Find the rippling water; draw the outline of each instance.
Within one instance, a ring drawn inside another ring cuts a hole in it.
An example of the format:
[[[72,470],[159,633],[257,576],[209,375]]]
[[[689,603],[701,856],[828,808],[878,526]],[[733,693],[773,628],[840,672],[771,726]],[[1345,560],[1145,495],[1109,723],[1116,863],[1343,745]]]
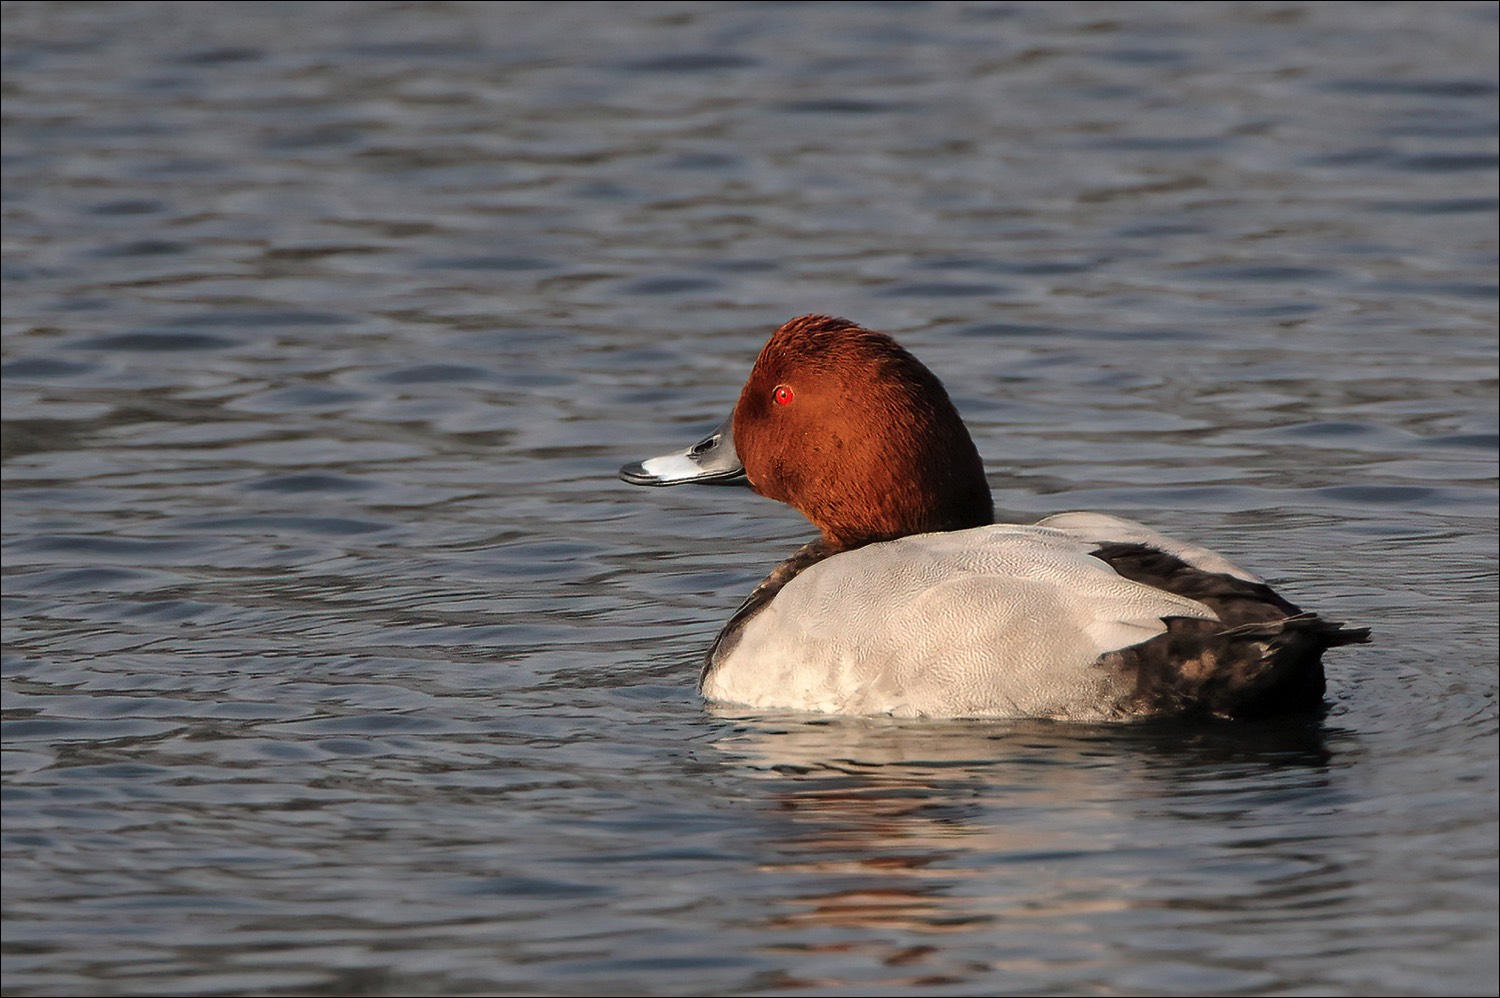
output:
[[[1497,989],[1496,16],[1494,4],[280,4],[4,4],[4,990],[6,994],[1482,994]],[[769,330],[808,310],[841,314],[896,334],[944,378],[988,460],[999,506],[1019,519],[1080,507],[1119,513],[1224,550],[1325,615],[1375,628],[1376,643],[1330,654],[1330,713],[1320,722],[1258,726],[925,723],[754,715],[705,708],[692,691],[699,654],[733,606],[810,529],[794,512],[736,490],[635,491],[613,479],[619,464],[689,442],[722,418]]]

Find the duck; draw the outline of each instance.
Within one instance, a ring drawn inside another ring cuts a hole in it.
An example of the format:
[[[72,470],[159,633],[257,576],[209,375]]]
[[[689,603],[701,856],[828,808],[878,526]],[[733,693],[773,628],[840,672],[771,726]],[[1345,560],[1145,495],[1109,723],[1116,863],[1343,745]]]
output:
[[[905,718],[1045,718],[1091,722],[1197,716],[1244,720],[1325,711],[1325,650],[1369,640],[1369,631],[1322,619],[1275,593],[1265,580],[1206,547],[1169,537],[1141,523],[1104,513],[1063,511],[1031,524],[997,523],[983,460],[940,379],[892,337],[839,317],[810,313],[781,324],[760,351],[729,418],[689,448],[621,466],[618,477],[631,485],[661,487],[692,483],[743,486],[802,512],[819,534],[776,566],[731,615],[706,651],[697,687],[707,701],[749,708]]]

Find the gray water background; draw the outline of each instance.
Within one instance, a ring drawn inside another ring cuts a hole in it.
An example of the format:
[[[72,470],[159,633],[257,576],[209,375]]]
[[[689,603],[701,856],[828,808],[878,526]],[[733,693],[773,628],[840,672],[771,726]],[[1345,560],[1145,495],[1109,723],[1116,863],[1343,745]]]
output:
[[[4,4],[4,977],[6,995],[1494,994],[1497,988],[1496,261],[1496,8],[1492,3]],[[795,512],[738,490],[638,490],[614,480],[619,464],[688,443],[721,419],[774,325],[810,310],[841,314],[896,334],[944,378],[987,460],[1000,509],[1020,521],[1069,508],[1106,510],[1221,549],[1324,615],[1375,628],[1375,643],[1330,654],[1330,713],[1302,725],[1114,726],[833,719],[706,709],[692,690],[700,652],[743,595],[811,530]]]

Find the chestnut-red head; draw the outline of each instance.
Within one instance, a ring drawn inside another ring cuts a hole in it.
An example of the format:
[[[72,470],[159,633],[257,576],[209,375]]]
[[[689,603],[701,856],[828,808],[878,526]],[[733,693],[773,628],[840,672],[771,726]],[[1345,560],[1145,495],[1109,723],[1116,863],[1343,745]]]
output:
[[[733,412],[733,444],[754,491],[797,508],[819,528],[825,541],[836,550],[916,533],[962,529],[992,523],[992,501],[982,462],[968,432],[937,376],[888,336],[840,318],[806,314],[781,326],[762,350]]]

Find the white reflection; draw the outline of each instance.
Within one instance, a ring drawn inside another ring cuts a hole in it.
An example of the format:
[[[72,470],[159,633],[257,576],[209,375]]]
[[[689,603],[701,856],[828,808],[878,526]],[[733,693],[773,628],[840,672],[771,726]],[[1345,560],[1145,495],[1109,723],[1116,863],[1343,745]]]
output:
[[[1316,724],[1278,727],[1073,725],[1041,721],[942,722],[788,714],[771,716],[714,706],[713,715],[736,725],[714,744],[724,764],[772,784],[758,827],[762,871],[786,888],[767,923],[770,952],[818,953],[829,961],[824,983],[906,986],[967,980],[1009,971],[1035,973],[1040,965],[1077,967],[1110,957],[1098,925],[1133,909],[1161,907],[1151,883],[1166,861],[1140,857],[1173,849],[1173,827],[1184,818],[1214,818],[1211,808],[1175,814],[1170,803],[1190,782],[1211,782],[1234,794],[1233,767],[1260,782],[1291,766],[1318,781],[1326,756]],[[1152,841],[1140,841],[1143,824],[1151,828]]]

